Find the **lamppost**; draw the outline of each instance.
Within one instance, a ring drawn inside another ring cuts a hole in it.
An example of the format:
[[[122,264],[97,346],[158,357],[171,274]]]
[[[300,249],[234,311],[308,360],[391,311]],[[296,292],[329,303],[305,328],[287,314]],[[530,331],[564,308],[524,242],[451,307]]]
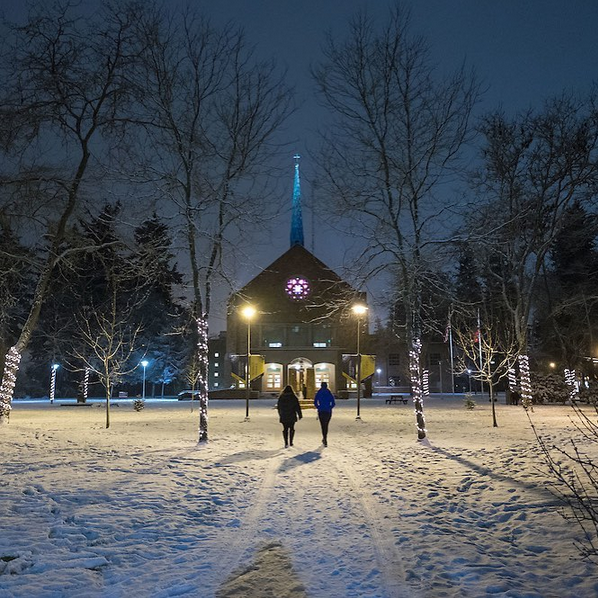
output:
[[[146,369],[148,365],[149,362],[147,360],[143,360],[142,359],[141,364],[143,368],[143,375],[142,396],[142,400],[145,400],[146,388]]]
[[[380,368],[376,368],[377,378],[378,392],[380,392],[381,375],[382,369]]]
[[[51,369],[50,392],[50,403],[54,402],[55,395],[56,377],[56,373],[59,367],[59,364],[55,363],[53,363]]]
[[[246,408],[245,421],[249,421],[249,411],[250,389],[250,372],[251,350],[251,321],[256,313],[256,309],[250,305],[246,305],[242,310],[242,315],[247,321],[247,355],[245,383],[246,399]]]
[[[472,391],[471,386],[471,375],[472,371],[471,369],[467,369],[469,385],[469,393],[471,394]]]
[[[355,304],[352,309],[357,318],[357,411],[356,420],[361,420],[360,413],[361,387],[361,355],[360,340],[361,316],[366,314],[368,307],[362,304]]]

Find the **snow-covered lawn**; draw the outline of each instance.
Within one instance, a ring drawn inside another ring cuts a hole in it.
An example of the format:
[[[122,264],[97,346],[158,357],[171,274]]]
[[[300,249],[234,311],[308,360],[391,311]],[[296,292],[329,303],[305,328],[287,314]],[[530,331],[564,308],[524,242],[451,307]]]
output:
[[[197,446],[198,415],[188,402],[149,402],[139,414],[127,400],[112,408],[110,429],[105,430],[104,408],[15,402],[10,423],[0,426],[0,597],[251,597],[258,596],[322,598],[479,596],[556,597],[598,597],[598,567],[581,560],[573,543],[582,540],[579,528],[558,515],[559,503],[547,489],[547,478],[528,419],[521,407],[498,405],[498,428],[493,428],[489,404],[482,401],[472,412],[465,409],[461,399],[431,398],[426,407],[429,443],[417,443],[412,406],[386,405],[380,398],[362,401],[362,421],[355,421],[355,402],[339,401],[331,422],[328,448],[322,448],[315,411],[305,411],[292,448],[284,449],[273,401],[252,402],[250,422],[244,422],[244,402],[214,401],[210,407],[210,443]],[[543,436],[556,443],[574,433],[570,407],[537,407],[532,417]]]

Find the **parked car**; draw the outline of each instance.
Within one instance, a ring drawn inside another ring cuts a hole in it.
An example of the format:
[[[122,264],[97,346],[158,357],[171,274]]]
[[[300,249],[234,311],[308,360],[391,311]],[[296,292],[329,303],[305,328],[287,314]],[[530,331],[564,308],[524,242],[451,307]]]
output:
[[[200,391],[198,390],[192,390],[188,389],[182,391],[178,393],[178,400],[198,400],[200,397]]]

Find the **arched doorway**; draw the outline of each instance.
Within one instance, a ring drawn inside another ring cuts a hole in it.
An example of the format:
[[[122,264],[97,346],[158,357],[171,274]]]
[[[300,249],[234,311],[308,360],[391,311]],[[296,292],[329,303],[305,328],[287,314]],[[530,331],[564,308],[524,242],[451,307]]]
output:
[[[312,399],[315,394],[315,375],[312,362],[308,358],[301,357],[293,360],[289,363],[287,377],[288,383],[299,397],[305,399]]]

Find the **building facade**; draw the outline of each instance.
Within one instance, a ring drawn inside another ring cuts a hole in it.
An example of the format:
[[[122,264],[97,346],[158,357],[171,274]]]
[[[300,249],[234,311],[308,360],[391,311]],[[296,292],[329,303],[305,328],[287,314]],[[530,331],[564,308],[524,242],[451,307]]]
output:
[[[303,246],[298,155],[296,156],[290,248],[246,285],[231,296],[228,302],[227,329],[227,355],[232,371],[232,379],[242,388],[247,372],[247,357],[249,353],[255,375],[251,383],[252,389],[265,393],[279,394],[287,384],[303,395],[312,398],[322,382],[327,382],[332,390],[340,396],[355,388],[355,378],[348,375],[358,350],[358,336],[367,332],[367,316],[356,316],[352,309],[357,303],[366,305],[366,294],[358,292]],[[246,306],[254,307],[255,313],[250,319],[243,316]],[[261,361],[261,366],[254,370],[253,361]]]

